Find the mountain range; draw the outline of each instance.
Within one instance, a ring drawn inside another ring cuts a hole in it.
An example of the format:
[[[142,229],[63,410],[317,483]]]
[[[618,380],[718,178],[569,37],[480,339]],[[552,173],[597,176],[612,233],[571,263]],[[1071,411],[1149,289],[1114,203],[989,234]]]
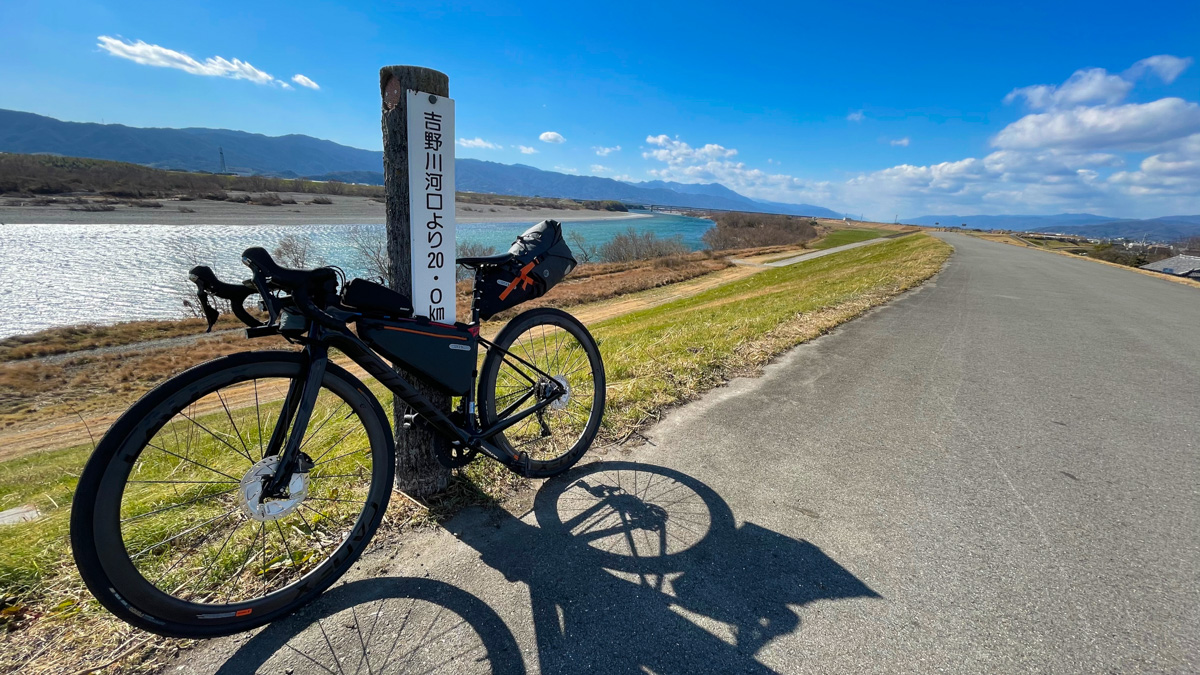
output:
[[[122,125],[68,122],[27,112],[0,110],[0,152],[54,154],[131,162],[158,168],[215,172],[221,170],[221,150],[229,172],[374,184],[383,183],[382,152],[351,147],[304,135],[269,136],[233,130],[200,128],[141,128]],[[456,188],[465,191],[512,195],[601,200],[613,199],[633,203],[690,208],[748,211],[840,218],[842,214],[820,206],[755,200],[718,183],[682,183],[666,181],[627,182],[604,177],[575,175],[539,169],[531,166],[461,158],[456,160]],[[1144,220],[1115,218],[1085,213],[1068,213],[1053,215],[1002,215],[980,216],[930,215],[901,221],[909,224],[1051,232],[1098,238],[1124,238],[1169,241],[1200,235],[1200,216],[1169,216]]]
[[[165,169],[218,172],[223,151],[228,172],[376,184],[383,184],[382,151],[359,149],[303,135],[268,136],[232,130],[199,128],[143,128],[112,124],[67,122],[27,112],[0,110],[0,152],[53,154],[130,162]],[[456,160],[457,190],[512,195],[601,200],[618,200],[633,203],[692,208],[766,212],[836,218],[842,215],[821,206],[757,201],[719,184],[688,184],[660,181],[633,183],[600,177],[565,174],[519,164],[512,165],[462,158]]]
[[[1102,239],[1119,238],[1165,242],[1176,241],[1200,235],[1200,215],[1167,216],[1150,219],[1124,219],[1084,213],[1065,213],[1054,215],[981,215],[969,216],[947,215],[928,215],[901,221],[906,224],[934,226],[962,227],[987,230],[996,229],[1063,234]]]

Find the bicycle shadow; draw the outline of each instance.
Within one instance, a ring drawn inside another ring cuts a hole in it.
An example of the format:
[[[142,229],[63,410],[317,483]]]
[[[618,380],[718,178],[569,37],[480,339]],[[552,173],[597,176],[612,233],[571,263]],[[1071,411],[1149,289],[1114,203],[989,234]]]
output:
[[[337,675],[352,673],[496,673],[518,675],[526,670],[513,634],[492,608],[472,594],[444,582],[424,578],[384,577],[357,581],[337,587],[286,619],[273,623],[252,638],[218,669],[218,675],[241,675],[247,673],[329,673]]]
[[[451,520],[445,528],[509,581],[527,585],[538,657],[530,665],[544,673],[583,672],[625,673],[774,672],[756,658],[771,642],[801,628],[800,608],[817,600],[881,597],[816,546],[749,523],[738,525],[728,505],[708,486],[680,472],[657,466],[624,461],[587,464],[541,486],[532,509],[538,525],[529,524],[499,508],[469,510]],[[217,673],[331,673],[470,672],[525,673],[525,662],[509,627],[485,601],[455,586],[430,579],[392,577],[363,580],[337,587],[291,617],[272,624],[239,648]]]
[[[453,519],[447,529],[478,552],[485,563],[529,587],[540,666],[543,672],[628,672],[633,673],[772,672],[755,658],[772,640],[800,629],[799,608],[817,600],[881,597],[816,546],[746,522],[738,526],[728,505],[711,488],[679,471],[635,462],[596,462],[545,483],[534,502],[535,527],[503,511],[490,515],[491,528],[466,517]]]

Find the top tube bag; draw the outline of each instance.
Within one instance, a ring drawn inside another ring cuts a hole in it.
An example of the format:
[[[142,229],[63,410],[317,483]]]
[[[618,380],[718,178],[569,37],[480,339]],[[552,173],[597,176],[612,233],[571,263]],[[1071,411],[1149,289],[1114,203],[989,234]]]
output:
[[[577,263],[563,236],[561,224],[554,220],[546,220],[535,225],[518,237],[508,251],[515,257],[504,265],[483,268],[479,273],[478,282],[481,289],[479,307],[481,318],[485,320],[504,310],[543,295],[574,269]]]

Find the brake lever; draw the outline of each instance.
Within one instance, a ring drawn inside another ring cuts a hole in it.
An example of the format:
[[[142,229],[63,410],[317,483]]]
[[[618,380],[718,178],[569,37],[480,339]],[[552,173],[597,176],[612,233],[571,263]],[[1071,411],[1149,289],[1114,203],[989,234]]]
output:
[[[210,333],[220,317],[219,311],[211,306],[208,293],[198,284],[197,297],[200,303],[207,325],[205,333]]]
[[[219,311],[211,305],[210,294],[230,301],[232,311],[238,319],[251,328],[259,327],[264,324],[249,313],[244,306],[245,300],[256,291],[245,284],[228,284],[220,281],[209,267],[203,266],[196,266],[189,271],[189,278],[197,287],[197,296],[208,325],[205,332],[210,332],[219,318]]]

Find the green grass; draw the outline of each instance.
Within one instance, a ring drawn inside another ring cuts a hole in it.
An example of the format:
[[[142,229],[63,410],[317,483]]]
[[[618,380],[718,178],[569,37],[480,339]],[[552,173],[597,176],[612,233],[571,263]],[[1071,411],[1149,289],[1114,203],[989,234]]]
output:
[[[918,236],[849,251],[763,272],[672,303],[607,320],[590,328],[600,342],[606,368],[609,396],[604,428],[610,438],[621,438],[642,423],[656,418],[663,408],[688,399],[724,381],[731,375],[758,367],[783,350],[819,334],[935,274],[949,254],[950,247],[928,236]]]
[[[787,348],[819,335],[935,274],[950,253],[950,246],[928,236],[911,236],[761,273],[667,304],[602,321],[590,326],[604,356],[608,385],[608,405],[600,441],[616,441],[659,416],[667,407],[690,399],[738,374],[751,372]],[[70,630],[54,640],[90,654],[103,654],[128,636],[122,625],[108,619],[84,591],[72,563],[67,541],[69,508],[80,470],[92,448],[79,446],[0,463],[0,508],[33,503],[46,515],[36,522],[0,527],[0,600],[20,617],[28,606],[43,614],[37,621]],[[522,481],[493,462],[481,460],[460,473],[448,494],[424,514],[407,516],[409,522],[444,518],[465,504],[491,501],[509,492]],[[137,535],[150,544],[221,513],[216,503],[201,508],[170,511],[141,520]],[[305,563],[298,544],[315,538],[316,522],[311,529],[302,525],[290,536],[295,549],[285,552],[281,546],[246,573],[269,579],[294,573]],[[180,493],[145,485],[122,504],[122,516],[149,512],[180,499]],[[190,457],[207,457],[239,478],[238,457],[217,439],[202,437],[186,444]],[[201,478],[191,467],[161,455],[135,468],[143,478],[167,475]],[[257,420],[235,407],[236,435],[228,425],[226,440],[253,448],[258,444]],[[150,551],[145,565],[162,571],[171,559],[171,546]],[[219,553],[209,561],[210,571],[228,570],[242,561]],[[318,446],[340,436],[343,419],[331,422]],[[212,429],[222,425],[223,411],[197,418]],[[13,660],[20,664],[22,655],[0,649],[0,670]],[[390,412],[390,397],[376,381],[368,384]],[[88,650],[80,646],[98,626],[106,627]],[[31,634],[45,636],[50,628],[23,629],[29,643]],[[188,497],[217,489],[199,485]],[[28,659],[28,643],[20,648]],[[156,442],[167,443],[165,433]]]
[[[870,229],[842,229],[833,231],[810,246],[814,249],[826,249],[873,239],[889,235],[895,233],[890,231]]]

